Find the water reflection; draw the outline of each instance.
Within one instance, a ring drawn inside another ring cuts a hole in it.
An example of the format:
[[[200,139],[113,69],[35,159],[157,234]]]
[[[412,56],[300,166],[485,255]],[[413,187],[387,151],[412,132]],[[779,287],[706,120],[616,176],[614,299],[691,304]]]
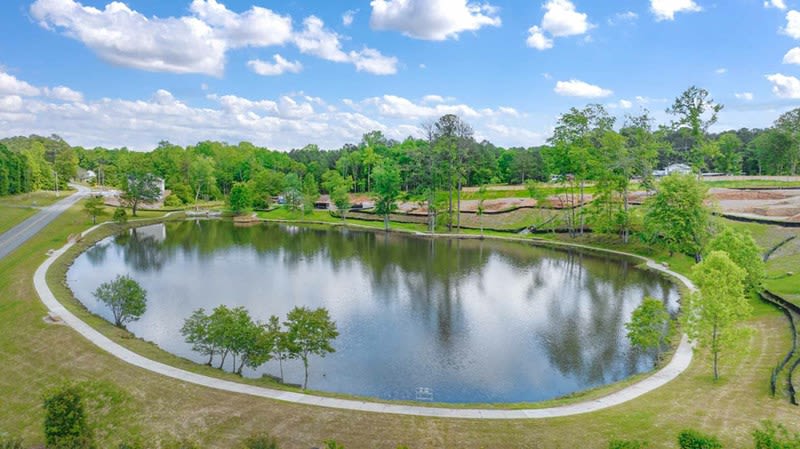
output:
[[[438,402],[502,402],[543,400],[622,379],[652,367],[652,359],[629,348],[623,325],[646,294],[662,299],[674,310],[678,292],[666,279],[634,268],[629,262],[572,251],[557,251],[508,242],[468,240],[437,240],[401,235],[326,228],[269,225],[238,227],[222,221],[188,221],[140,228],[100,242],[78,258],[68,273],[68,284],[89,309],[108,317],[108,313],[92,298],[91,291],[119,273],[129,273],[149,291],[150,304],[145,316],[129,327],[134,333],[172,352],[203,362],[202,358],[191,353],[178,332],[184,318],[199,306],[209,309],[221,304],[246,306],[256,318],[265,320],[272,314],[283,316],[295,305],[328,307],[341,332],[334,355],[312,361],[309,384],[312,388],[392,399],[413,399],[416,387],[431,387]],[[290,362],[285,370],[288,382],[302,377],[302,365]],[[277,372],[277,362],[271,362],[250,376]]]

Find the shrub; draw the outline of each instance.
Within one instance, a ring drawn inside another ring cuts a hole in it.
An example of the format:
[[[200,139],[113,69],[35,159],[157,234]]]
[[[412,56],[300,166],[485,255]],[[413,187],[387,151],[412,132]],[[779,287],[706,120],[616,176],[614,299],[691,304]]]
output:
[[[119,224],[123,224],[127,222],[127,213],[125,209],[121,207],[117,207],[114,212],[113,216],[113,220]]]
[[[782,425],[773,423],[770,421],[764,421],[761,428],[754,431],[753,436],[755,445],[755,449],[800,449],[800,434],[790,435],[789,431]]]
[[[339,444],[336,440],[332,439],[331,439],[324,441],[325,447],[324,445],[325,449],[345,449],[343,445]]]
[[[174,194],[170,194],[164,201],[164,206],[167,207],[179,207],[183,205],[183,200],[182,202],[181,198]]]
[[[684,430],[679,435],[678,439],[679,447],[682,449],[721,449],[723,446],[716,437],[703,434],[694,430]]]
[[[45,411],[44,430],[46,447],[62,449],[88,449],[94,447],[92,433],[88,425],[80,393],[75,386],[65,386],[47,393],[44,398],[44,407]]]
[[[259,433],[249,437],[245,439],[243,445],[245,449],[280,449],[276,439],[267,433]]]

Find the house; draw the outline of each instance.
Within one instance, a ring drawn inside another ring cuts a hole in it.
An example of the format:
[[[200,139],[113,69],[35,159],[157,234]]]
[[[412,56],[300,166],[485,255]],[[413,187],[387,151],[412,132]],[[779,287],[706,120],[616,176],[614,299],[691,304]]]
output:
[[[92,182],[97,179],[97,174],[92,170],[88,170],[78,167],[77,170],[77,177],[80,181],[87,182]]]
[[[693,172],[691,167],[689,165],[681,163],[676,163],[670,165],[663,169],[654,171],[652,176],[659,177],[667,176],[674,173],[683,174],[690,174]]]

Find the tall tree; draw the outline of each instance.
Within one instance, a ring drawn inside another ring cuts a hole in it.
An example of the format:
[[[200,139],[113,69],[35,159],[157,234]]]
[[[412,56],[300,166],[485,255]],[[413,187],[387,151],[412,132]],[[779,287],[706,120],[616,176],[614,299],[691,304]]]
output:
[[[242,182],[236,182],[232,187],[228,201],[230,209],[235,215],[239,215],[250,210],[252,206],[252,198],[247,184]]]
[[[190,163],[188,171],[188,180],[194,192],[194,200],[195,208],[197,208],[197,203],[203,191],[204,190],[209,191],[216,182],[214,175],[214,166],[213,161],[211,158],[204,156],[200,156]]]
[[[727,226],[711,239],[705,249],[706,254],[716,251],[722,251],[728,254],[731,260],[738,266],[746,271],[745,285],[748,290],[755,292],[759,290],[765,277],[765,264],[761,253],[762,251],[753,238],[749,231],[743,232],[737,232],[732,228]]]
[[[725,252],[713,251],[703,261],[692,268],[692,279],[699,290],[687,296],[683,304],[682,324],[689,337],[699,342],[702,347],[709,349],[712,359],[714,380],[719,379],[719,359],[724,350],[732,347],[742,334],[736,326],[751,314],[751,307],[744,294],[745,288],[746,271],[735,264]]]
[[[474,132],[470,125],[454,114],[448,114],[439,118],[433,125],[433,137],[437,151],[440,155],[439,160],[443,162],[448,192],[448,231],[453,231],[454,191],[457,192],[456,224],[460,229],[460,207],[461,189],[464,177],[463,167],[465,154]]]
[[[336,207],[338,212],[344,221],[346,221],[346,215],[351,206],[349,196],[349,192],[353,185],[353,180],[349,177],[344,177],[334,170],[328,170],[323,177],[323,186],[329,193],[331,199]]]
[[[103,196],[99,195],[91,195],[84,201],[83,208],[84,212],[92,219],[92,224],[96,224],[97,218],[98,216],[102,215],[104,208],[104,200]]]
[[[672,125],[674,129],[688,129],[692,139],[691,148],[685,149],[689,155],[687,162],[691,163],[695,169],[700,170],[705,168],[705,161],[701,150],[708,128],[717,122],[719,112],[725,107],[713,100],[707,90],[695,86],[691,86],[676,98],[672,106],[665,111],[669,114],[675,116]]]
[[[643,350],[655,350],[657,359],[661,348],[668,337],[672,329],[671,327],[670,316],[663,302],[657,299],[650,297],[645,297],[642,303],[634,310],[630,322],[626,323],[627,335],[633,346],[637,347]]]
[[[305,214],[311,214],[315,207],[317,201],[320,195],[319,187],[314,176],[309,173],[305,175],[303,182],[303,210]]]
[[[800,164],[800,107],[781,115],[775,122],[775,128],[786,133],[789,137],[791,141],[791,146],[788,152],[787,162],[789,167],[789,174],[794,175],[798,174],[798,167]]]
[[[375,183],[375,209],[377,214],[383,216],[385,229],[387,232],[389,229],[389,216],[396,208],[396,201],[400,193],[400,174],[395,164],[389,160],[383,160],[376,168],[373,175]]]
[[[303,361],[305,373],[303,389],[307,388],[308,378],[309,356],[316,355],[322,357],[335,351],[332,345],[333,340],[339,335],[335,322],[331,318],[326,308],[318,308],[314,310],[304,307],[296,307],[287,314],[287,319],[284,324],[287,328],[287,337],[290,343],[290,351]]]
[[[180,331],[186,342],[192,345],[192,350],[201,354],[209,356],[206,365],[211,366],[215,355],[219,348],[211,340],[209,332],[210,316],[206,314],[205,309],[201,308],[194,311],[190,317],[186,318]]]

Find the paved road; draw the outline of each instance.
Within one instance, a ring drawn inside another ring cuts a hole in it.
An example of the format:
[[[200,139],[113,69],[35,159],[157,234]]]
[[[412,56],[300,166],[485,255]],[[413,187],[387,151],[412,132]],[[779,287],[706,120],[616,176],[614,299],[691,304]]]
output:
[[[79,191],[58,202],[43,208],[41,211],[14,227],[4,233],[0,234],[0,259],[2,259],[20,246],[30,238],[41,230],[62,213],[86,195],[91,189],[78,185],[70,185]]]
[[[149,359],[128,349],[113,341],[71,313],[55,297],[46,282],[46,273],[51,264],[69,249],[73,243],[67,243],[64,247],[54,251],[34,273],[34,286],[39,296],[52,315],[56,316],[91,342],[114,356],[130,364],[167,377],[215,389],[294,403],[347,410],[417,416],[471,419],[533,419],[569,416],[601,410],[635,399],[664,385],[674,379],[688,368],[692,359],[693,348],[684,334],[671,360],[666,366],[643,380],[603,397],[573,404],[539,409],[514,410],[437,408],[334,398],[272,389],[234,382],[190,372]],[[695,288],[690,280],[649,259],[635,256],[646,261],[651,268],[674,276],[691,290]],[[102,225],[98,225],[82,233],[87,234]]]

